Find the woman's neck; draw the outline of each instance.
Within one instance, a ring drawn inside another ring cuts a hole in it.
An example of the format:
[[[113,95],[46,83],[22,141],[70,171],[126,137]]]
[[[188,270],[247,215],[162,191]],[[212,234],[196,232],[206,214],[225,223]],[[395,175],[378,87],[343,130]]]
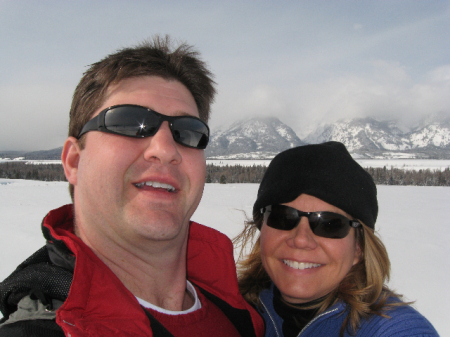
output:
[[[283,320],[283,335],[286,337],[297,336],[300,331],[316,316],[321,304],[326,297],[326,296],[304,303],[299,304],[286,302],[282,297],[280,291],[274,286],[274,296],[273,305],[276,312]]]

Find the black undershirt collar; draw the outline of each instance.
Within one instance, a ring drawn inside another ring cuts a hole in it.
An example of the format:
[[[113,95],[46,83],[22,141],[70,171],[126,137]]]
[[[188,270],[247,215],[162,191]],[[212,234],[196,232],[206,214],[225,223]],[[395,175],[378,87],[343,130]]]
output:
[[[306,303],[296,304],[292,303],[288,303],[282,299],[281,294],[277,287],[274,287],[274,295],[273,304],[275,311],[283,320],[282,330],[284,337],[296,337],[299,333],[317,314],[318,308],[314,309],[303,309],[305,308],[323,301],[324,297]]]

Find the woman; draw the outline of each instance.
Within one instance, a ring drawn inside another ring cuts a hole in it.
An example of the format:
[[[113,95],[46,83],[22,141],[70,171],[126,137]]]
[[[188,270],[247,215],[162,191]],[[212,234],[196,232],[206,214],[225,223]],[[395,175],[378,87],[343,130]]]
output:
[[[400,300],[400,296],[389,289],[385,284],[389,277],[390,263],[385,247],[374,233],[374,227],[378,212],[376,187],[371,177],[350,155],[343,144],[336,142],[330,142],[322,144],[301,146],[282,152],[272,160],[262,180],[253,210],[253,219],[235,241],[245,249],[245,245],[251,241],[259,229],[260,234],[249,255],[238,263],[240,289],[245,298],[259,309],[266,322],[266,336],[439,336],[432,325],[414,309]]]

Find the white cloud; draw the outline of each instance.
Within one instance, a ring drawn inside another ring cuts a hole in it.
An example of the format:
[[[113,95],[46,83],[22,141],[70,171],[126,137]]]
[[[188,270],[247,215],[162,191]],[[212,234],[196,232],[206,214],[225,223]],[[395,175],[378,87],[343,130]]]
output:
[[[302,82],[295,86],[285,87],[262,85],[256,86],[247,92],[233,91],[233,99],[222,96],[220,101],[216,104],[214,113],[234,120],[251,116],[275,116],[293,128],[301,138],[322,123],[332,123],[342,118],[372,117],[380,119],[398,120],[403,126],[412,127],[421,117],[440,111],[450,111],[450,65],[442,66],[430,71],[422,81],[414,81],[406,68],[397,62],[389,62],[385,60],[377,60],[371,62],[369,70],[362,74],[355,73],[333,74],[327,79],[315,81]]]
[[[446,85],[444,86],[448,86],[450,82],[450,64],[448,65],[444,65],[432,70],[428,72],[428,79],[429,81],[437,84],[440,83]]]

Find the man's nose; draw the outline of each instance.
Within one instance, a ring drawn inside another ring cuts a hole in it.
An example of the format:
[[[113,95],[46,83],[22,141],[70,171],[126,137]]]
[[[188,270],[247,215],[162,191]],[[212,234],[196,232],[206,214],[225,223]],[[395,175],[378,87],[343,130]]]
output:
[[[180,145],[176,143],[174,139],[168,123],[166,120],[161,125],[157,131],[154,136],[149,137],[148,144],[145,150],[144,157],[147,160],[159,160],[161,164],[177,164],[181,163],[182,156],[179,152],[179,147]]]

